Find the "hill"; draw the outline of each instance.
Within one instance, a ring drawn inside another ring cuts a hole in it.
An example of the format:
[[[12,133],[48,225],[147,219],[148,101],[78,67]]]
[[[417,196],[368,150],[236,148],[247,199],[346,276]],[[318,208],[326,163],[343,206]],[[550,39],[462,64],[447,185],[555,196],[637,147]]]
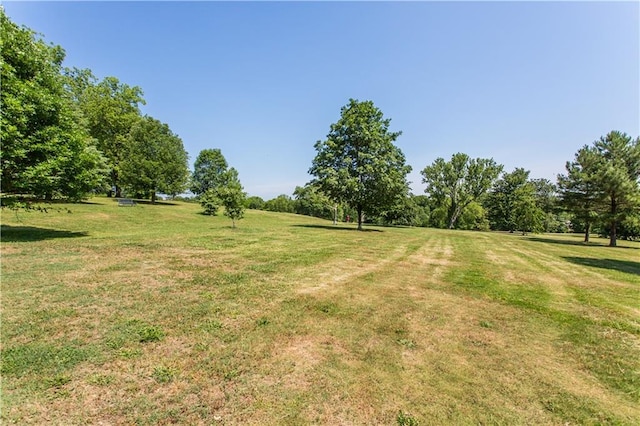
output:
[[[367,232],[356,232],[354,224],[333,226],[330,222],[302,216],[249,210],[236,230],[225,216],[201,216],[198,205],[181,203],[119,207],[111,199],[95,198],[91,203],[68,205],[48,213],[2,213],[2,421],[8,423],[45,424],[383,424],[504,423],[509,424],[640,423],[640,243],[619,242],[625,247],[607,249],[605,239],[583,246],[578,235],[520,235],[427,229],[366,227]]]

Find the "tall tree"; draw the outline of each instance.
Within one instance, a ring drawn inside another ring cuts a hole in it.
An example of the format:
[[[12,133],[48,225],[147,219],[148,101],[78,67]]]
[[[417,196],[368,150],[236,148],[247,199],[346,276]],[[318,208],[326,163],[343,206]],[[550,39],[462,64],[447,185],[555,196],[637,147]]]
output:
[[[545,213],[541,207],[536,185],[533,181],[529,181],[514,190],[512,200],[512,219],[515,230],[520,230],[524,236],[528,232],[540,232],[544,231],[544,225]]]
[[[471,159],[465,153],[457,153],[452,156],[451,161],[447,162],[442,158],[437,158],[432,165],[425,167],[422,172],[423,178],[423,183],[427,184],[425,191],[441,205],[448,199],[448,227],[452,230],[465,208],[485,194],[491,187],[502,170],[503,166],[496,164],[493,159]]]
[[[406,177],[412,168],[405,164],[405,158],[400,149],[393,144],[401,132],[389,132],[390,119],[385,119],[382,112],[370,101],[360,102],[351,98],[348,104],[341,109],[341,116],[337,123],[332,124],[326,141],[316,141],[315,148],[317,153],[308,172],[315,177],[313,182],[334,201],[345,203],[357,211],[358,221],[358,230],[362,230],[362,224],[365,213],[374,215],[394,205],[399,197],[406,197],[408,193],[408,183]]]
[[[222,154],[220,149],[205,149],[200,152],[194,164],[194,171],[191,180],[191,192],[198,196],[202,195],[210,189],[216,189],[220,186],[225,184],[225,178],[229,176],[227,173],[228,165],[226,160]]]
[[[150,194],[152,202],[155,203],[157,192],[174,195],[183,191],[186,187],[188,176],[188,155],[184,149],[182,140],[170,130],[167,125],[149,116],[144,116],[131,129],[126,155],[121,163],[121,179],[132,191]]]
[[[516,190],[524,185],[528,183],[529,172],[521,168],[516,168],[512,173],[504,173],[501,178],[497,180],[493,187],[485,199],[484,205],[487,211],[488,218],[492,229],[499,230],[505,230],[513,232],[518,229],[514,212],[515,204],[518,198],[518,194]]]
[[[139,104],[145,104],[142,90],[137,86],[132,87],[119,81],[116,77],[108,77],[97,83],[95,78],[85,70],[78,70],[67,71],[68,79],[68,84],[77,100],[89,133],[97,142],[97,147],[108,159],[110,170],[110,184],[115,189],[115,197],[121,197],[121,164],[128,149],[129,135],[134,124],[138,122],[140,118]]]
[[[276,198],[266,201],[264,205],[264,209],[268,211],[290,213],[295,213],[295,201],[291,199],[291,197],[285,194],[279,194]]]
[[[589,242],[591,227],[598,217],[601,210],[601,200],[602,196],[598,189],[596,178],[596,172],[601,159],[594,148],[586,145],[575,154],[575,159],[571,162],[567,162],[565,166],[567,173],[558,175],[558,184],[560,195],[560,203],[567,210],[573,214],[573,219],[584,225],[584,242]]]
[[[22,194],[48,199],[56,198],[83,199],[91,191],[101,186],[104,179],[105,166],[103,158],[93,145],[89,135],[85,132],[73,107],[71,97],[65,89],[61,65],[66,54],[61,47],[47,44],[31,30],[13,23],[0,7],[1,76],[2,88],[0,92],[0,138],[2,142],[2,151],[0,163],[2,182],[2,192],[10,194]]]
[[[240,182],[236,169],[230,168],[225,174],[224,178],[225,184],[217,188],[216,192],[219,199],[225,210],[224,214],[231,219],[233,228],[236,228],[236,221],[242,219],[244,215],[246,195]]]
[[[332,219],[336,225],[339,207],[337,203],[331,201],[326,195],[319,191],[316,185],[308,184],[303,187],[297,186],[294,190],[293,195],[295,199],[295,213],[305,215],[328,219]]]
[[[601,158],[595,178],[599,189],[603,195],[608,207],[605,215],[610,238],[609,246],[615,247],[617,243],[617,227],[624,221],[627,216],[632,215],[640,208],[640,137],[633,139],[625,133],[617,131],[612,131],[594,143],[594,147],[597,153]]]

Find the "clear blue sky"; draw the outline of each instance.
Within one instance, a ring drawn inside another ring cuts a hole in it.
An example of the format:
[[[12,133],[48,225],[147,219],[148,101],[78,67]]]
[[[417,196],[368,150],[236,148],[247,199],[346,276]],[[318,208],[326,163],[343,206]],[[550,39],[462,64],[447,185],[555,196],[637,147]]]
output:
[[[509,171],[518,166],[531,170],[531,176],[554,179],[578,149],[614,129],[636,136],[640,135],[640,3],[509,2],[485,3],[429,2],[381,3],[239,2],[29,3],[3,2],[9,18],[43,34],[46,41],[61,45],[68,53],[65,65],[91,69],[99,77],[112,76],[143,89],[147,103],[142,111],[166,123],[182,138],[192,164],[202,148],[220,148],[231,166],[237,168],[247,193],[269,199],[281,193],[288,194],[311,179],[307,172],[315,153],[313,143],[325,137],[347,99],[372,100],[391,120],[391,130],[404,132],[397,142],[414,171],[409,176],[415,194],[423,193],[420,171],[439,157],[448,158],[457,151],[476,157],[492,157]]]

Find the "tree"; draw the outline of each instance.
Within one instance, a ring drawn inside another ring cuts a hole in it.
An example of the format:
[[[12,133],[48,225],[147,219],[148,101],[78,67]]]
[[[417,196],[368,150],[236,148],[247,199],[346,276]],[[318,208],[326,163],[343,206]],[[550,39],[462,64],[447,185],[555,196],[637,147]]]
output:
[[[290,213],[295,213],[295,202],[291,198],[291,197],[285,194],[281,194],[275,198],[267,201],[264,206],[264,209],[268,211]]]
[[[221,205],[221,201],[215,189],[209,189],[199,197],[199,201],[204,210],[204,215],[210,215],[215,216],[217,213]]]
[[[336,224],[337,220],[339,206],[337,203],[333,202],[324,194],[319,191],[317,187],[311,184],[308,184],[303,187],[297,186],[293,193],[295,200],[295,204],[294,209],[295,213],[305,215],[334,220],[334,224]]]
[[[436,159],[432,165],[422,170],[423,182],[427,184],[425,191],[441,205],[446,198],[448,201],[448,212],[447,219],[449,228],[453,229],[465,208],[485,194],[491,187],[502,170],[503,166],[496,164],[493,159],[471,159],[464,153],[453,154],[451,161],[447,162],[442,158]]]
[[[589,242],[589,238],[592,224],[597,220],[600,213],[601,203],[601,195],[598,189],[596,178],[596,173],[600,159],[599,155],[594,148],[586,145],[575,154],[574,161],[566,163],[565,167],[567,171],[566,175],[562,174],[558,175],[558,184],[560,195],[560,203],[565,209],[573,214],[574,220],[579,222],[584,228],[584,242]]]
[[[188,176],[188,155],[184,149],[182,141],[177,135],[173,134],[167,125],[149,116],[144,116],[131,129],[126,157],[121,164],[121,179],[134,192],[140,192],[151,195],[152,203],[156,202],[156,193],[175,194],[182,192],[186,187]]]
[[[459,229],[465,230],[488,231],[490,228],[485,209],[484,209],[480,203],[476,202],[472,202],[466,206],[460,216],[457,227]]]
[[[492,229],[499,230],[514,231],[518,228],[514,211],[515,203],[518,198],[518,194],[515,190],[528,183],[529,172],[521,168],[517,168],[511,173],[504,173],[501,178],[497,180],[493,187],[488,194],[484,201],[484,205],[487,211],[487,215]]]
[[[604,216],[609,228],[610,246],[614,248],[617,244],[617,228],[628,216],[636,214],[640,206],[640,137],[633,140],[628,134],[617,131],[611,131],[593,144],[597,154],[601,159],[598,163],[595,179],[599,190],[608,207]]]
[[[524,236],[528,232],[542,232],[544,228],[545,212],[540,208],[536,195],[536,187],[532,180],[514,189],[512,200],[513,213],[512,218],[515,230],[520,230]]]
[[[87,197],[91,191],[103,185],[105,169],[104,159],[93,145],[89,136],[82,127],[72,103],[72,98],[65,89],[61,65],[65,56],[64,50],[59,46],[48,45],[30,29],[13,24],[0,7],[1,75],[2,89],[0,93],[0,138],[2,142],[2,154],[0,162],[2,181],[2,191],[6,194],[16,194],[33,196],[50,200],[54,198],[65,198],[77,200]]]
[[[317,153],[308,172],[316,178],[312,182],[334,201],[345,203],[357,211],[358,221],[358,230],[362,230],[363,213],[374,215],[394,205],[399,197],[406,197],[408,193],[408,183],[406,177],[412,168],[405,164],[405,158],[400,149],[393,144],[401,132],[389,132],[389,126],[391,119],[383,119],[383,113],[370,101],[360,102],[351,98],[349,104],[341,108],[341,116],[337,123],[331,125],[326,141],[316,141],[315,148]]]
[[[191,180],[191,192],[198,196],[202,195],[210,189],[216,189],[220,186],[226,184],[225,179],[228,175],[226,174],[228,167],[227,161],[222,154],[220,149],[205,149],[200,152],[194,164],[194,171]]]
[[[251,209],[261,210],[264,209],[265,202],[261,197],[257,196],[250,196],[252,197],[248,197],[245,201],[245,204],[246,208]]]
[[[236,221],[243,218],[245,208],[244,206],[246,195],[243,191],[243,188],[239,180],[237,171],[233,168],[230,168],[225,174],[224,179],[226,183],[223,185],[217,188],[216,193],[221,203],[225,208],[224,214],[231,219],[233,228],[236,228]]]
[[[139,104],[145,104],[142,90],[137,86],[132,87],[120,82],[116,77],[107,77],[97,84],[94,76],[87,70],[67,70],[67,83],[77,102],[90,135],[96,140],[98,149],[107,157],[110,170],[110,184],[115,190],[115,196],[120,198],[122,184],[120,167],[128,151],[129,135],[134,124],[138,122],[140,118]]]

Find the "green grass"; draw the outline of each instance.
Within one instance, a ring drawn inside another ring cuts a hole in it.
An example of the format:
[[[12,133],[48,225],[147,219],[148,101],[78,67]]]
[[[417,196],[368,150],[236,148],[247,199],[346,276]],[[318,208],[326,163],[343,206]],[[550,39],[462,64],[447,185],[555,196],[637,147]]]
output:
[[[371,232],[357,232],[354,225],[331,226],[330,222],[296,215],[249,211],[235,230],[227,218],[202,216],[196,204],[175,203],[119,208],[113,200],[99,198],[48,212],[2,212],[2,366],[2,423],[11,424],[477,424],[640,424],[640,244],[622,241],[616,250],[597,238],[586,246],[574,235],[521,235],[423,229],[367,227]]]

